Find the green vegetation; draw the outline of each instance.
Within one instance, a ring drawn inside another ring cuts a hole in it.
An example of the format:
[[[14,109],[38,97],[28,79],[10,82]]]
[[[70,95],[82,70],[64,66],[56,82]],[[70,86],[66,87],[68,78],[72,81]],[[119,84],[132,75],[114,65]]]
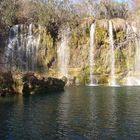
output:
[[[110,72],[110,56],[109,45],[108,24],[107,20],[112,19],[114,22],[114,37],[115,43],[116,73],[121,76],[127,69],[131,69],[133,66],[135,51],[134,43],[127,40],[125,35],[127,31],[121,26],[125,24],[118,19],[122,18],[124,22],[124,20],[132,19],[127,15],[135,15],[139,13],[139,9],[136,7],[132,7],[135,9],[129,9],[128,3],[119,3],[112,0],[102,0],[98,1],[91,0],[81,1],[81,3],[73,3],[69,0],[45,0],[47,1],[41,0],[0,0],[0,41],[7,37],[10,27],[16,24],[28,24],[32,23],[37,26],[41,25],[42,28],[39,31],[41,36],[38,63],[38,67],[43,68],[48,71],[48,68],[52,68],[49,73],[53,75],[57,75],[56,63],[54,67],[51,64],[56,60],[57,56],[56,47],[59,42],[61,38],[59,35],[61,28],[65,26],[69,26],[71,31],[70,36],[70,40],[69,44],[70,48],[70,68],[73,68],[74,70],[69,72],[70,74],[79,78],[82,84],[89,76],[89,67],[88,63],[89,51],[89,42],[90,26],[96,19],[95,52],[95,59],[96,61],[94,69],[95,74],[98,75],[102,74],[102,77],[97,81],[100,83],[106,83]],[[32,32],[38,32],[37,29]],[[81,70],[77,71],[78,67]],[[139,20],[138,16],[136,19]],[[124,42],[128,42],[124,44]]]
[[[45,26],[51,34],[51,35],[55,40],[57,38],[58,32],[61,27],[68,24],[71,28],[73,28],[77,26],[83,22],[87,22],[80,19],[82,19],[93,16],[95,18],[112,18],[117,17],[126,18],[128,14],[128,5],[124,3],[117,3],[110,0],[107,2],[103,0],[100,1],[100,2],[88,0],[89,1],[84,1],[80,3],[73,3],[69,0],[61,1],[63,0],[53,0],[49,1],[37,0],[24,0],[26,1],[20,0],[1,0],[0,3],[0,16],[1,14],[0,21],[0,34],[4,34],[7,29],[7,32],[9,27],[15,24],[22,23],[28,23],[33,22],[40,25]],[[92,12],[88,11],[86,10],[88,10],[87,6],[88,6],[90,5]]]

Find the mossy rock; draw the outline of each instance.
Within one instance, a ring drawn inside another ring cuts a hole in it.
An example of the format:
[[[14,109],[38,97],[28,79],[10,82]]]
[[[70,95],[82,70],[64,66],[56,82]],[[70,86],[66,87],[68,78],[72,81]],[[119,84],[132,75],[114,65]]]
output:
[[[98,84],[104,84],[108,83],[108,76],[106,75],[101,75],[98,80]]]

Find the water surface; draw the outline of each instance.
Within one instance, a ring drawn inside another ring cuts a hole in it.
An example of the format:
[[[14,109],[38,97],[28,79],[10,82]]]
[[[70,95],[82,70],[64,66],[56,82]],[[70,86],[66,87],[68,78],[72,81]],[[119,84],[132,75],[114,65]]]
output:
[[[0,98],[0,140],[139,140],[140,138],[140,87],[73,87],[71,88],[66,88],[65,92],[46,95],[31,96],[27,98],[20,97],[6,98]]]

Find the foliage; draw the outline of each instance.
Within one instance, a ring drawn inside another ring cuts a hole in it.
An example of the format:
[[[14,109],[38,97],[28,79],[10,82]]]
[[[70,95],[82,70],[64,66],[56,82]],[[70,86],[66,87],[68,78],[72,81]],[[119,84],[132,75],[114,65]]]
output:
[[[106,43],[105,41],[107,38],[107,30],[103,28],[100,28],[97,22],[96,27],[96,33],[95,38],[96,36],[96,42],[97,46],[100,46]]]
[[[15,1],[11,0],[5,0],[7,1],[3,0],[1,1],[0,2],[0,16],[1,14],[0,19],[0,33],[4,33],[4,30],[6,30],[6,28],[12,25],[13,23],[14,25],[13,21],[15,14],[15,7],[13,6],[13,2]]]
[[[120,43],[124,41],[125,36],[125,32],[123,31],[120,31],[116,32],[116,38],[115,36],[116,41]]]
[[[121,2],[123,3],[115,2],[112,0],[101,0],[101,2],[99,8],[101,8],[97,11],[99,11],[99,14],[97,14],[101,17],[99,18],[109,18],[107,19],[115,18],[117,17],[126,19],[128,16],[129,9],[128,4],[127,2]]]
[[[73,28],[77,27],[80,24],[82,19],[91,17],[100,18],[110,18],[119,17],[126,18],[128,14],[128,5],[124,3],[118,3],[111,0],[106,0],[108,1],[102,0],[98,0],[92,1],[94,0],[89,0],[81,1],[81,3],[73,3],[69,0],[63,0],[65,1],[59,0],[29,0],[1,0],[0,3],[0,16],[1,14],[0,21],[0,29],[6,29],[14,24],[34,22],[35,24],[39,24],[46,27],[51,34],[51,36],[55,39],[57,38],[59,31],[59,29],[63,26],[71,26],[69,27]]]
[[[109,19],[118,17],[121,18],[126,18],[128,16],[129,8],[128,3],[126,2],[117,2],[113,0],[80,0],[82,1],[79,5],[78,3],[76,8],[77,8],[78,13],[82,13],[81,17],[82,16],[93,16],[97,19],[105,18]]]

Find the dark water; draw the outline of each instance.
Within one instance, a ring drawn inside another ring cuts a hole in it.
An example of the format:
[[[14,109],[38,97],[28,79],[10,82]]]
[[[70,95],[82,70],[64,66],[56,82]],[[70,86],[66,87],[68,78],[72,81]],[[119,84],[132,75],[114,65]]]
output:
[[[106,87],[76,87],[72,88],[67,88],[64,93],[46,95],[36,96],[32,96],[28,98],[17,97],[11,98],[0,98],[0,140],[140,140],[140,87],[118,87],[114,88]]]

